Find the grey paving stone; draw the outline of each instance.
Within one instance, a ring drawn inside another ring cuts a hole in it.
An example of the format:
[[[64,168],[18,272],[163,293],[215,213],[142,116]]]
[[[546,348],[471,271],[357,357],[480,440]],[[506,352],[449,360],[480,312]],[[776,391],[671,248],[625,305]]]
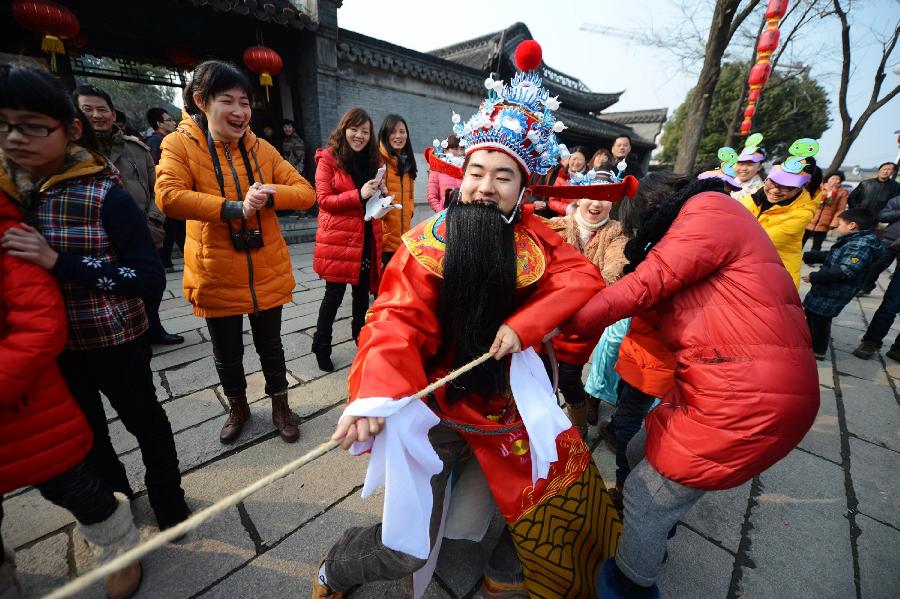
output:
[[[188,331],[206,327],[206,321],[202,318],[190,314],[183,316],[169,319],[163,324],[169,333],[179,334],[185,331]]]
[[[849,377],[841,377],[841,388],[848,430],[862,438],[900,451],[900,412],[893,391],[889,385],[877,383]]]
[[[148,555],[142,561],[144,580],[137,598],[173,597],[188,597],[202,590],[229,572],[245,563],[255,555],[255,547],[241,522],[237,508],[232,508],[188,534],[184,540],[176,544],[168,544]],[[132,503],[136,523],[144,541],[158,532],[146,496]],[[96,561],[86,542],[75,535],[75,555],[78,572],[83,573],[96,567]],[[214,498],[207,495],[202,487],[197,488],[187,479],[185,483],[188,504],[196,510],[211,504]],[[106,595],[97,587],[96,592],[78,596],[83,597],[102,597]]]
[[[817,370],[819,383],[821,387],[832,389],[834,385],[834,372],[833,367],[830,361],[827,362],[823,361],[817,361]]]
[[[200,329],[178,333],[184,337],[185,341],[184,343],[176,345],[152,345],[153,355],[158,356],[185,348],[198,343],[201,343],[206,340],[201,336]]]
[[[180,307],[186,305],[190,305],[181,297],[177,297],[163,300],[160,305],[160,311],[163,311],[171,309]]]
[[[324,295],[324,286],[317,289],[311,289],[303,287],[305,288],[300,291],[295,291],[293,294],[293,300],[297,305],[312,302],[320,302]]]
[[[753,561],[753,567],[743,566],[741,596],[757,598],[806,597],[855,597],[849,526],[847,519],[843,472],[840,467],[820,458],[801,452],[795,451],[761,475],[762,493],[751,515],[750,548],[748,557]]]
[[[17,566],[16,570],[18,579],[23,589],[23,599],[42,597],[51,591],[68,582],[68,567],[67,556],[69,544],[69,535],[67,531],[50,537],[35,544],[27,549],[17,552],[16,556]]]
[[[309,597],[312,590],[312,583],[324,555],[347,527],[371,525],[379,521],[383,499],[380,494],[365,500],[359,499],[359,494],[355,493],[321,516],[313,520],[274,548],[255,559],[202,596],[210,598],[233,599],[237,597]]]
[[[321,377],[325,374],[323,371],[319,370],[315,355],[310,352],[303,357],[287,362],[287,369],[296,377],[302,381],[309,381]],[[356,345],[352,342],[345,342],[332,347],[332,360],[336,369],[343,369],[351,364],[356,354]]]
[[[732,555],[704,539],[692,531],[681,526],[673,539],[668,542],[669,557],[660,574],[658,581],[662,597],[702,598],[707,599],[727,597],[733,560]]]
[[[897,548],[900,544],[900,532],[863,515],[859,515],[856,521],[862,531],[858,539],[861,595],[863,599],[896,599],[900,594],[900,554]]]
[[[4,498],[3,505],[2,537],[5,546],[16,548],[70,525],[74,524],[75,520],[68,511],[45,500],[35,488],[14,496]]]
[[[174,397],[186,395],[202,389],[215,386],[220,383],[213,359],[210,355],[199,360],[164,371],[171,392]]]
[[[850,461],[853,484],[859,504],[860,512],[887,523],[896,528],[900,528],[900,481],[897,476],[900,471],[900,453],[882,448],[850,437]]]
[[[181,347],[172,351],[160,354],[155,354],[151,360],[151,368],[156,371],[168,369],[195,361],[212,355],[212,344],[208,342],[201,342],[192,345]]]
[[[835,353],[837,358],[837,369],[840,374],[846,375],[880,384],[887,385],[887,377],[880,361],[876,359],[864,360],[844,351],[837,350]]]
[[[801,442],[799,446],[818,455],[829,459],[837,463],[841,463],[840,434],[836,404],[833,390],[821,388],[820,397],[820,407],[816,418],[811,428]]]
[[[335,450],[305,466],[299,470],[248,498],[244,503],[263,541],[271,546],[345,496],[363,483],[368,461],[367,457],[354,457],[341,450]],[[330,432],[322,430],[318,438],[319,442],[324,441]],[[292,458],[298,457],[303,452],[297,452]]]
[[[704,535],[719,542],[724,547],[736,553],[740,542],[740,531],[750,492],[750,483],[748,482],[740,486],[726,490],[706,493],[685,516],[683,521]]]
[[[163,405],[175,434],[187,428],[224,414],[224,407],[210,388],[196,393],[176,399]],[[137,447],[136,439],[126,431],[121,421],[117,421],[109,426],[114,448],[119,454]]]
[[[282,334],[285,335],[308,329],[315,327],[317,319],[317,313],[312,313],[285,321],[282,325]]]
[[[164,323],[170,319],[193,314],[193,307],[184,300],[180,305],[171,305],[164,308],[161,306],[158,313],[161,321]]]
[[[859,344],[861,336],[860,331],[856,328],[849,328],[834,324],[831,331],[832,342],[835,348],[849,353],[853,351]]]
[[[329,374],[306,384],[290,389],[288,394],[289,404],[295,414],[301,417],[305,417],[332,406],[339,406],[342,410],[347,398],[347,370],[343,369]]]

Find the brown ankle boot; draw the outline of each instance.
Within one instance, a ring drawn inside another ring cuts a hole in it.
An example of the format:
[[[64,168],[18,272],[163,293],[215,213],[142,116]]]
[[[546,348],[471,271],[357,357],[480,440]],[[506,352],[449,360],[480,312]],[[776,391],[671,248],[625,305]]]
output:
[[[247,401],[246,394],[227,398],[230,405],[230,409],[228,417],[220,432],[220,442],[224,444],[232,444],[237,440],[245,424],[250,419],[250,411]]]
[[[105,584],[107,599],[127,599],[134,596],[137,592],[141,585],[143,573],[141,563],[136,562],[116,572],[107,577]]]
[[[576,405],[566,404],[566,413],[575,428],[583,439],[586,437],[588,431],[587,410],[586,402],[582,402]]]
[[[312,599],[343,599],[345,593],[338,592],[332,589],[323,581],[319,574],[317,574],[313,584]],[[322,566],[320,563],[319,569],[321,572]]]
[[[272,395],[272,420],[282,439],[287,443],[293,443],[297,441],[299,437],[299,431],[293,414],[288,404],[287,391]]]

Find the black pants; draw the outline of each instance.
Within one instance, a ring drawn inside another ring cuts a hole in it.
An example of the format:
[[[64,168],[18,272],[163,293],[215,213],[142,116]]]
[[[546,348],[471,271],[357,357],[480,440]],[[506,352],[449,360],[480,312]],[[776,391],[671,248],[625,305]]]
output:
[[[395,253],[396,252],[383,252],[382,257],[382,263],[383,267],[386,267]]]
[[[164,225],[165,237],[160,252],[160,256],[165,267],[172,267],[171,256],[173,246],[177,244],[178,248],[183,252],[186,235],[186,224],[184,220],[175,219],[167,216]]]
[[[618,402],[614,413],[611,418],[610,425],[614,432],[616,440],[616,485],[624,485],[625,481],[631,470],[627,458],[626,451],[629,443],[641,428],[644,419],[655,401],[654,397],[643,392],[622,380],[618,387]]]
[[[161,323],[159,315],[159,310],[162,299],[162,292],[159,295],[151,298],[143,298],[146,312],[148,317],[149,325],[148,336],[151,341],[158,338],[166,333]]]
[[[813,241],[811,250],[819,252],[828,232],[824,231],[815,232],[806,230],[803,237],[801,248],[805,245],[807,240],[811,237]]]
[[[832,317],[824,316],[812,313],[808,310],[805,310],[807,321],[809,326],[812,339],[812,348],[814,353],[818,355],[823,355],[827,353],[830,336]]]
[[[89,461],[83,461],[69,470],[36,486],[43,497],[52,503],[69,511],[81,524],[88,525],[104,521],[114,513],[118,505],[112,490],[100,476]],[[0,565],[5,561],[2,540],[0,537]],[[0,524],[3,518],[2,495],[0,495]]]
[[[105,482],[114,490],[133,496],[124,466],[120,462],[112,445],[100,394],[105,395],[125,427],[137,440],[146,470],[145,481],[151,506],[156,514],[161,526],[183,518],[187,512],[172,429],[165,411],[157,400],[150,366],[151,350],[147,336],[143,335],[137,339],[121,345],[106,348],[63,352],[59,359],[61,371],[71,392],[84,413],[94,433],[94,442],[89,458]]]
[[[882,301],[875,313],[862,339],[864,341],[875,342],[880,346],[888,333],[900,309],[900,274],[894,274],[886,290]],[[900,335],[898,335],[890,349],[900,349]]]
[[[316,331],[314,335],[312,348],[314,352],[330,352],[334,322],[345,292],[347,283],[340,283],[326,282],[325,293],[319,311]],[[352,315],[351,328],[354,341],[358,339],[359,333],[365,322],[365,316],[369,306],[370,272],[364,269],[360,274],[358,285],[351,285],[352,303]]]
[[[881,273],[889,267],[899,256],[888,249],[889,243],[883,242],[885,250],[881,257],[880,257],[871,264],[867,273],[867,276],[862,288],[865,292],[870,292],[875,289],[877,280]]]
[[[226,396],[235,397],[245,394],[247,386],[243,365],[244,344],[243,339],[243,315],[226,316],[206,319],[212,344],[215,365]],[[278,307],[248,315],[251,328],[254,346],[259,357],[265,381],[265,391],[269,395],[286,392],[288,386],[284,353],[281,337],[282,307]]]
[[[566,404],[574,406],[580,405],[585,401],[586,393],[581,378],[584,365],[578,365],[557,361],[558,373],[558,386],[559,390],[562,394]],[[551,382],[553,378],[552,366],[548,356],[542,353],[541,357]]]

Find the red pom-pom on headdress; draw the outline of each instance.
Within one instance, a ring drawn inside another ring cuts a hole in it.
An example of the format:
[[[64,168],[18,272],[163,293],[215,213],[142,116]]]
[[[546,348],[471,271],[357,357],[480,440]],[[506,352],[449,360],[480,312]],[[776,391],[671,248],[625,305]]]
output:
[[[538,42],[534,40],[525,40],[519,44],[515,51],[514,57],[517,68],[522,71],[532,71],[540,67],[542,60],[542,49]]]

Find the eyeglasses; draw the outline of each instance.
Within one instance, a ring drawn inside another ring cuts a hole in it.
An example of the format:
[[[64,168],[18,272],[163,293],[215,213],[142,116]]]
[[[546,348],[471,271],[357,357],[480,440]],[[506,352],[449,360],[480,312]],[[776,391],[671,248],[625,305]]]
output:
[[[51,127],[44,125],[25,123],[11,123],[0,120],[0,136],[8,136],[14,130],[26,137],[39,138],[44,138],[48,137],[55,131],[59,129],[61,125]]]

